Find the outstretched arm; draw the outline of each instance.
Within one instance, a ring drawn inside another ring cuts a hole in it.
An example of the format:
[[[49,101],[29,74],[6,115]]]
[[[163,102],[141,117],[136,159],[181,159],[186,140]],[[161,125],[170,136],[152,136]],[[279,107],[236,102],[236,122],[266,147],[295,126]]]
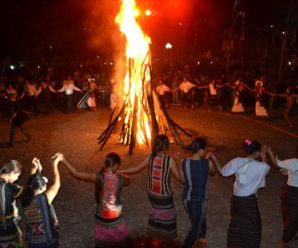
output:
[[[141,163],[137,166],[125,169],[123,169],[119,170],[119,172],[120,174],[125,173],[129,173],[127,174],[139,172],[141,170],[146,167],[149,163],[149,155],[145,160],[141,161],[143,162]]]
[[[222,175],[222,168],[216,156],[215,156],[213,152],[209,152],[206,157],[207,157],[208,160],[209,158],[209,163],[210,175],[214,175],[215,173],[215,168],[216,168],[219,174]]]
[[[62,162],[63,156],[62,154],[56,154],[54,157],[53,165],[54,179],[53,185],[51,185],[45,193],[47,197],[49,205],[50,204],[51,204],[56,196],[58,192],[61,185],[59,169],[58,171],[58,165],[61,160]]]
[[[79,180],[95,182],[96,180],[96,174],[92,173],[93,174],[88,173],[80,172],[76,170],[64,156],[61,162],[63,163],[72,176]]]

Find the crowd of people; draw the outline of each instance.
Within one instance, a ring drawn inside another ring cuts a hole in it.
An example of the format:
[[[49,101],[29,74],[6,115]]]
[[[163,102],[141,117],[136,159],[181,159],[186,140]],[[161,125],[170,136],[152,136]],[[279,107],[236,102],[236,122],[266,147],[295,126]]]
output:
[[[79,180],[93,183],[95,187],[95,197],[96,205],[94,233],[95,247],[105,248],[110,247],[132,247],[132,242],[128,228],[122,216],[122,206],[120,197],[122,187],[129,185],[130,181],[128,174],[136,173],[147,167],[147,192],[150,205],[147,230],[148,242],[147,247],[171,247],[177,238],[177,219],[171,184],[171,173],[184,185],[182,200],[190,221],[190,229],[184,240],[182,248],[203,247],[207,244],[207,237],[208,179],[209,175],[213,175],[217,172],[220,176],[227,177],[234,175],[235,179],[231,201],[231,217],[227,233],[227,247],[258,248],[261,242],[262,226],[260,213],[257,198],[259,189],[266,187],[266,177],[271,167],[275,167],[288,175],[287,185],[283,187],[282,196],[282,211],[284,222],[284,227],[282,237],[284,247],[297,247],[298,241],[298,190],[298,159],[291,159],[280,161],[269,147],[248,139],[244,141],[244,148],[246,155],[242,157],[238,156],[222,166],[204,138],[196,137],[188,148],[193,152],[191,156],[181,160],[180,164],[176,163],[174,158],[168,155],[170,141],[166,135],[158,135],[154,140],[151,153],[138,165],[123,169],[120,168],[121,162],[120,156],[113,152],[107,155],[99,172],[95,173],[89,173],[78,171],[64,155],[59,153],[52,157],[54,177],[53,183],[50,187],[46,186],[48,181],[42,172],[42,166],[38,158],[33,158],[31,172],[27,185],[21,186],[16,183],[23,170],[21,164],[15,160],[5,163],[0,170],[0,247],[27,247],[36,248],[59,247],[58,229],[59,223],[52,203],[58,192],[61,184],[59,169],[60,163],[68,170],[71,175]],[[21,229],[20,219],[23,220],[25,228]]]

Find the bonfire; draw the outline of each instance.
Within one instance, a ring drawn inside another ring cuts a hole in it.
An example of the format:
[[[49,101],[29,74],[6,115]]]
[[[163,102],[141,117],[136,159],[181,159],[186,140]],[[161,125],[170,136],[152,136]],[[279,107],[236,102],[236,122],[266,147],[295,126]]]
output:
[[[178,130],[191,137],[191,135],[172,120],[164,109],[160,104],[157,96],[152,86],[152,69],[150,47],[151,39],[142,30],[136,19],[140,12],[136,5],[135,0],[122,0],[121,8],[115,19],[121,33],[125,36],[126,42],[126,50],[125,52],[126,58],[124,66],[126,70],[124,78],[118,81],[114,87],[113,93],[116,94],[117,103],[114,107],[108,126],[98,139],[98,143],[101,144],[100,149],[102,149],[112,133],[119,132],[119,138],[121,143],[129,146],[129,154],[132,154],[135,146],[141,144],[151,145],[152,139],[159,134],[165,134],[169,132],[176,142],[183,146],[183,142]]]

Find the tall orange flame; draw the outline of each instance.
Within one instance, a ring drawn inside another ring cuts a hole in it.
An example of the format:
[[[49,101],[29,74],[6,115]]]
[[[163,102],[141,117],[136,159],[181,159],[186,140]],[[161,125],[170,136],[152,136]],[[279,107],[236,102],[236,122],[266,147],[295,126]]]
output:
[[[125,111],[124,121],[127,134],[135,133],[136,143],[150,143],[151,139],[151,135],[150,118],[148,109],[147,94],[150,94],[151,81],[150,74],[150,70],[144,68],[148,65],[150,65],[151,61],[151,56],[149,51],[149,47],[151,40],[142,30],[136,19],[139,15],[140,11],[138,9],[134,0],[122,0],[120,11],[114,20],[119,26],[120,31],[125,35],[126,41],[126,74],[124,79],[123,77],[123,85],[121,88],[122,92],[121,97],[123,102],[128,101]],[[130,134],[125,137],[122,137],[124,143],[130,143]]]

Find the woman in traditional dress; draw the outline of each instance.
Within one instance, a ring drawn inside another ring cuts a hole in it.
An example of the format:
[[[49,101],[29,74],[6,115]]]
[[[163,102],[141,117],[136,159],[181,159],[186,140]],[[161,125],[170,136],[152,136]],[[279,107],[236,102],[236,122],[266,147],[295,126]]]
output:
[[[89,110],[95,111],[96,109],[96,96],[97,86],[95,82],[95,79],[91,78],[89,81],[89,96],[87,101],[88,107],[91,109]]]
[[[281,205],[283,217],[283,222],[284,224],[282,240],[286,247],[298,247],[298,158],[294,158],[288,159],[282,161],[276,158],[276,165],[282,169],[283,173],[287,175],[288,179],[286,185],[282,186],[281,197]],[[275,155],[271,151],[271,157],[275,158]]]
[[[129,184],[129,180],[118,172],[121,162],[120,156],[115,153],[111,153],[106,156],[103,168],[97,173],[88,174],[90,173],[79,172],[64,158],[62,161],[72,176],[80,180],[91,182],[95,184],[95,196],[97,207],[95,217],[95,226],[94,231],[95,247],[100,248],[131,248],[131,243],[127,226],[122,217],[122,205],[120,199],[120,194],[122,187]]]
[[[243,101],[243,97],[244,91],[246,87],[246,86],[241,80],[237,80],[235,83],[235,88],[234,86],[235,91],[235,95],[234,102],[232,108],[232,113],[245,113],[245,110]]]
[[[246,153],[246,157],[237,157],[226,164],[221,170],[221,172],[224,177],[228,177],[235,174],[236,179],[234,183],[233,194],[231,201],[231,218],[228,230],[227,248],[237,247],[246,248],[260,248],[262,226],[261,223],[261,218],[258,205],[257,194],[258,189],[265,187],[265,178],[271,167],[266,162],[266,156],[267,148],[261,149],[261,145],[257,141],[245,140],[244,145]]]
[[[22,170],[21,164],[15,160],[11,160],[11,161],[3,165],[0,171],[0,247],[20,248],[23,247],[21,240],[21,232],[17,225],[18,213],[16,206],[16,198],[19,197],[22,191],[22,188],[13,183],[18,180]]]
[[[59,247],[58,234],[56,229],[57,221],[52,204],[60,188],[60,176],[58,168],[58,163],[62,160],[62,156],[59,154],[54,155],[53,167],[54,175],[53,184],[47,189],[47,184],[48,180],[41,174],[42,166],[38,158],[34,158],[32,162],[33,166],[31,170],[31,175],[28,180],[27,187],[24,191],[21,202],[22,210],[26,224],[26,234],[25,236],[28,248],[54,248]]]
[[[159,242],[159,239],[174,239],[177,237],[176,220],[176,213],[173,198],[173,192],[170,183],[171,171],[177,179],[180,181],[179,170],[174,160],[171,156],[167,155],[167,151],[169,147],[169,138],[165,135],[158,135],[154,140],[152,148],[152,153],[140,164],[138,166],[126,169],[120,170],[121,173],[134,173],[139,171],[146,167],[148,168],[147,187],[148,195],[150,203],[148,226],[148,234],[154,239],[154,242]]]
[[[265,107],[265,95],[266,93],[269,94],[265,89],[263,86],[263,82],[259,80],[257,80],[255,84],[255,88],[254,91],[256,95],[255,110],[255,115],[258,117],[265,117],[269,118],[269,116],[266,108]]]
[[[207,215],[207,205],[208,199],[207,194],[208,190],[208,180],[209,174],[213,176],[215,172],[214,163],[219,167],[218,161],[214,154],[206,150],[207,142],[202,138],[195,138],[191,145],[192,156],[181,161],[182,166],[180,168],[180,176],[182,181],[185,185],[184,191],[182,197],[185,208],[189,216],[191,223],[191,227],[185,239],[183,248],[192,248],[195,243],[202,245],[206,245],[207,243],[206,237],[207,227],[206,219]]]

